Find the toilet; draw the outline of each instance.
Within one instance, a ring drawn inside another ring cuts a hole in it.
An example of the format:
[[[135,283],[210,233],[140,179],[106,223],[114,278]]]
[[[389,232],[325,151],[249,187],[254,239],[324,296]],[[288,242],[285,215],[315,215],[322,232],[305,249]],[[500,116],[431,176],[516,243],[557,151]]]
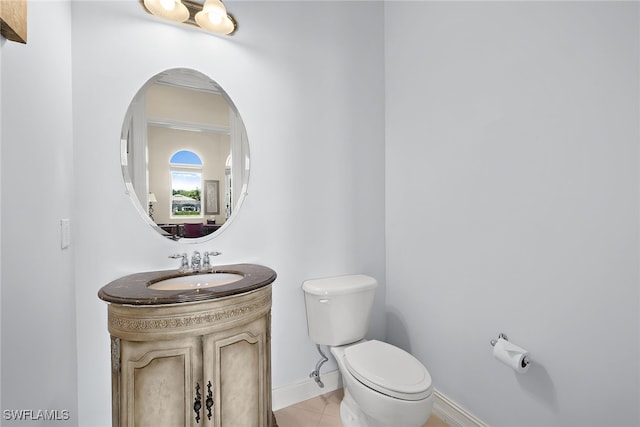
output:
[[[308,280],[303,283],[309,336],[316,344],[329,346],[337,362],[343,380],[344,396],[340,406],[340,417],[344,427],[421,427],[430,416],[433,408],[432,382],[429,372],[415,357],[403,350],[390,344],[375,340],[365,340],[369,326],[377,282],[374,278],[359,274],[354,275]]]

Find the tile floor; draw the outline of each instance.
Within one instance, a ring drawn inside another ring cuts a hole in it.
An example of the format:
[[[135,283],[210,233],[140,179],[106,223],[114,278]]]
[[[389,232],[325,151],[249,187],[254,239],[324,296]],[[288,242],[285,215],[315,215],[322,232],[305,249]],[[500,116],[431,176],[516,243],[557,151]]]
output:
[[[342,427],[339,412],[339,407],[343,394],[342,388],[322,395],[276,411],[275,416],[279,427]],[[448,427],[450,426],[433,414],[423,427]]]

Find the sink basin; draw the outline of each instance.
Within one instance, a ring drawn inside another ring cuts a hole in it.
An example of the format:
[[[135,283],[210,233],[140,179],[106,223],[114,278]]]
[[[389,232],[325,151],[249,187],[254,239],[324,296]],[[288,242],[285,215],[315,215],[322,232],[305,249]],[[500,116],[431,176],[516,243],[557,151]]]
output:
[[[188,290],[209,288],[228,284],[236,282],[244,278],[244,276],[240,274],[228,273],[208,273],[206,274],[199,274],[177,277],[156,282],[148,286],[149,289],[160,290]]]

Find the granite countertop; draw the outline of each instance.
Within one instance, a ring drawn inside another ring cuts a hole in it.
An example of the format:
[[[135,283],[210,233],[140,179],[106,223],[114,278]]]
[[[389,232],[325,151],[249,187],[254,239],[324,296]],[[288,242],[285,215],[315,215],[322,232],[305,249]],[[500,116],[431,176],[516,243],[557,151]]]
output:
[[[247,292],[261,288],[274,282],[277,276],[275,271],[267,267],[254,264],[234,264],[213,267],[209,269],[196,272],[182,272],[178,270],[168,270],[137,273],[119,278],[102,287],[98,293],[99,298],[110,303],[133,305],[157,305],[204,301]],[[168,279],[206,273],[230,273],[239,274],[245,277],[235,282],[212,287],[183,290],[157,290],[149,288],[151,284]]]

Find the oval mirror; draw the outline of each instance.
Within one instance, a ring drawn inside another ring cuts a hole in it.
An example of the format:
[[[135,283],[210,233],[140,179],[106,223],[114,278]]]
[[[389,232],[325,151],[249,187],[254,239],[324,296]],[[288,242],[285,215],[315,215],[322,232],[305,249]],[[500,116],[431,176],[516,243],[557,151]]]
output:
[[[171,69],[152,77],[135,95],[126,113],[121,134],[121,161],[123,177],[132,202],[144,219],[162,235],[174,240],[193,242],[206,240],[226,229],[240,207],[246,194],[249,171],[249,150],[245,127],[233,103],[224,91],[215,81],[198,71],[187,69]]]

